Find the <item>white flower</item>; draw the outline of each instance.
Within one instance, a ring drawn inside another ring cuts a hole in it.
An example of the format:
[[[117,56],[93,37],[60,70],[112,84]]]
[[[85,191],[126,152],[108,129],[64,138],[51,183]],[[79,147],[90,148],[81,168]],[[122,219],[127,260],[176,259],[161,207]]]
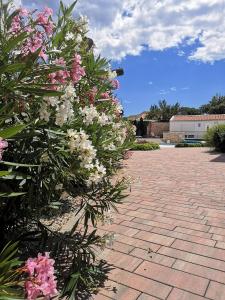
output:
[[[39,110],[39,115],[41,120],[46,120],[44,121],[49,122],[50,114],[50,112],[48,112],[46,103],[43,103],[40,109]]]
[[[44,97],[44,99],[49,106],[56,107],[57,106],[59,102],[59,98],[57,97]]]
[[[71,84],[67,86],[65,90],[65,95],[64,96],[68,98],[72,97],[76,97],[76,92],[74,86]]]
[[[79,34],[77,34],[76,38],[76,42],[80,44],[82,41],[82,36]]]
[[[117,77],[117,72],[115,71],[110,71],[112,70],[108,71],[108,77],[109,79],[113,79]]]
[[[110,145],[104,146],[104,150],[108,150],[112,151],[116,150],[116,146],[112,143],[108,144]]]
[[[68,41],[74,39],[74,34],[72,32],[68,32],[65,37],[65,40]]]
[[[60,53],[63,52],[55,47],[49,52],[58,53]]]
[[[95,120],[98,120],[99,116],[99,115],[96,109],[92,104],[89,108],[89,106],[85,106],[84,108],[80,108],[80,112],[83,117],[84,117],[83,120],[86,125],[90,125],[94,123]]]
[[[71,102],[69,100],[65,100],[57,109],[57,111],[55,123],[56,125],[61,126],[65,123],[70,120],[74,113]]]
[[[123,106],[119,103],[117,103],[116,106],[116,112],[120,114],[123,112]]]
[[[101,115],[99,115],[98,120],[99,124],[104,125],[108,124],[109,122],[109,118],[105,113],[101,113]]]

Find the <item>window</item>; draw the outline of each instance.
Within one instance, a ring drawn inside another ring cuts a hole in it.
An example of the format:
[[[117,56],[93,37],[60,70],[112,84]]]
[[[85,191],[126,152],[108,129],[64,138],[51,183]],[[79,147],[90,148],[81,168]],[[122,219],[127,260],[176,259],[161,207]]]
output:
[[[188,135],[188,138],[194,138],[194,135]]]
[[[198,123],[198,127],[201,127],[201,123]]]

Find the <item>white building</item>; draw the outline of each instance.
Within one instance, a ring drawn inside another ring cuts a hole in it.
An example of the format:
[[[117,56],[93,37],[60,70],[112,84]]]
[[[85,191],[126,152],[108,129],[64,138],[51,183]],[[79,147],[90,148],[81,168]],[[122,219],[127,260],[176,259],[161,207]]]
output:
[[[170,134],[176,134],[180,137],[185,138],[192,138],[201,139],[209,128],[219,124],[225,124],[225,114],[214,114],[210,115],[177,115],[173,116],[170,120],[170,127],[169,125]]]
[[[163,139],[167,142],[176,143],[181,141],[186,138],[193,139],[202,139],[209,128],[219,124],[225,124],[225,114],[222,114],[218,115],[184,115],[186,116],[178,115],[174,116],[170,119],[169,130],[168,132],[163,132]]]

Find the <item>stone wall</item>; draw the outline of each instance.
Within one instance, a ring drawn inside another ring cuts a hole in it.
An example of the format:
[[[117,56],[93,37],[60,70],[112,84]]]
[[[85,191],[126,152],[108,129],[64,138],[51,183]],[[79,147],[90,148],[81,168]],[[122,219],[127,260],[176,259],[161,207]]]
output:
[[[184,133],[178,133],[168,132],[164,132],[163,135],[163,141],[171,143],[177,143],[181,142],[184,138]]]
[[[149,123],[147,129],[147,135],[150,137],[163,137],[163,132],[169,131],[169,122],[161,122],[153,121],[149,121]]]

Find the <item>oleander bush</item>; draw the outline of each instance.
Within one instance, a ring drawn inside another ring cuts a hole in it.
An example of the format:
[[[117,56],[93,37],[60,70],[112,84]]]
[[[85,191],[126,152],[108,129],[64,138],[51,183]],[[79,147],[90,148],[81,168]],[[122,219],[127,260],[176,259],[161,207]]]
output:
[[[57,295],[66,299],[76,299],[94,290],[104,276],[103,272],[106,267],[103,263],[96,265],[95,252],[96,247],[104,247],[107,236],[99,236],[95,228],[99,220],[104,222],[109,211],[125,198],[126,179],[112,180],[126,152],[134,142],[134,128],[122,118],[122,107],[114,95],[114,90],[119,87],[116,71],[112,71],[107,60],[94,54],[92,41],[88,37],[87,21],[83,16],[73,20],[72,13],[76,3],[66,8],[61,1],[57,18],[53,18],[53,11],[47,7],[42,11],[30,11],[24,8],[13,9],[11,2],[6,3],[0,0],[0,139],[0,235],[3,260],[12,258],[12,262],[6,263],[9,275],[6,279],[8,290],[0,288],[0,299],[35,299],[41,296],[51,298]],[[74,213],[76,221],[71,231],[65,233],[54,229],[50,224],[58,217],[62,206],[71,199],[76,206]],[[5,269],[1,267],[0,255],[0,278],[5,277]],[[47,266],[45,270],[40,269],[43,264]],[[46,217],[51,221],[46,224]],[[47,280],[48,285],[41,284]]]
[[[131,146],[131,150],[134,151],[147,151],[160,149],[160,148],[159,144],[152,142],[147,142],[143,143],[135,143]]]
[[[191,148],[196,147],[205,147],[205,144],[201,143],[181,143],[183,142],[177,144],[174,146],[178,148],[189,147]]]
[[[221,152],[225,152],[225,124],[219,124],[221,125],[216,125],[211,128],[210,127],[205,135],[205,139],[207,143],[208,146],[212,147],[216,150]]]

